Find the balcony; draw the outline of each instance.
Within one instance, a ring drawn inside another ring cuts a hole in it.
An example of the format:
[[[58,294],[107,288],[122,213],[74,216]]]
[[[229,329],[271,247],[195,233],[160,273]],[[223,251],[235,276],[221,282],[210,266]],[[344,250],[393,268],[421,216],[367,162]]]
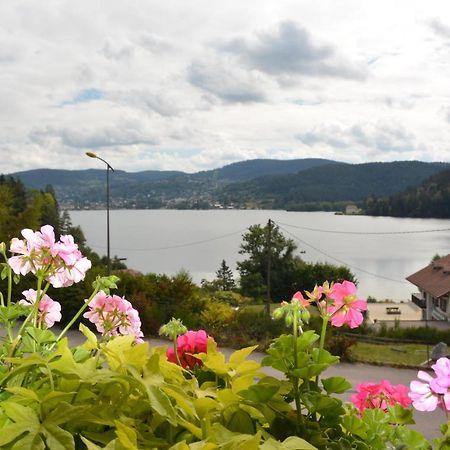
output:
[[[420,293],[415,293],[411,294],[411,301],[418,306],[423,309],[426,309],[426,301]]]

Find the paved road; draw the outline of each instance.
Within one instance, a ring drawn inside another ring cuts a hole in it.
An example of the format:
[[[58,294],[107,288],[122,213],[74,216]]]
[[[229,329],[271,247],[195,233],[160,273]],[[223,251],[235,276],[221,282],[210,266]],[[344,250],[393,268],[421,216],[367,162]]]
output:
[[[329,368],[324,375],[329,376],[344,376],[355,388],[358,383],[365,382],[378,382],[383,379],[387,379],[393,384],[404,384],[409,386],[410,381],[416,378],[417,374],[417,370],[409,369],[402,369],[364,364],[359,364],[341,363]],[[416,424],[412,427],[421,432],[429,439],[440,436],[439,425],[445,422],[445,414],[440,410],[429,413],[414,411],[414,417]],[[77,344],[83,341],[84,339],[80,332],[74,331],[69,332],[69,339],[73,344]],[[168,341],[157,339],[148,339],[151,346],[155,346],[168,345]],[[263,368],[267,374],[278,377],[282,374],[271,368]],[[259,362],[265,355],[260,352],[254,352],[251,357]],[[351,394],[355,392],[354,389],[340,396],[345,402],[349,400]],[[227,356],[234,351],[224,347],[222,350]]]

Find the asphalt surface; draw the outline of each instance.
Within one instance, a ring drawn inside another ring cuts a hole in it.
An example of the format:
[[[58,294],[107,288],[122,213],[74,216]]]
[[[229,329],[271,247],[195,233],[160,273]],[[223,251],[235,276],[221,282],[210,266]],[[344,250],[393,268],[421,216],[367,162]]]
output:
[[[325,372],[324,376],[341,376],[345,378],[352,384],[353,388],[344,394],[339,396],[343,401],[349,401],[352,394],[356,392],[356,385],[363,382],[379,382],[383,379],[389,380],[391,384],[404,384],[408,386],[411,381],[417,378],[417,370],[413,369],[396,368],[383,366],[375,366],[366,364],[352,363],[341,363],[331,367]],[[430,440],[441,435],[439,428],[441,424],[446,422],[444,411],[438,410],[431,412],[421,412],[414,410],[414,419],[417,423],[411,427],[422,433]],[[75,345],[84,341],[83,335],[77,331],[70,331],[68,336],[70,341]],[[169,341],[159,339],[147,339],[151,346],[167,346]],[[283,374],[273,368],[265,367],[263,372],[275,377],[279,377]],[[254,352],[250,357],[259,362],[265,355],[260,352]],[[228,357],[234,350],[226,348],[220,349]]]

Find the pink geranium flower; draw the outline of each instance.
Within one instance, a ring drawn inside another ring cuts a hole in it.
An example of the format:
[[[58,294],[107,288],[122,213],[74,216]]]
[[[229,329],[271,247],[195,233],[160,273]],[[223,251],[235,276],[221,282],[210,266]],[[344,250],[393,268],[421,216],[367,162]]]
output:
[[[59,322],[62,318],[61,311],[61,304],[51,299],[48,295],[44,294],[40,300],[38,309],[39,313],[39,323],[44,324],[48,328],[52,327],[55,322]],[[19,301],[19,304],[26,306],[32,306],[36,301],[36,297],[37,293],[34,289],[30,289],[22,292],[25,298]]]
[[[388,380],[381,380],[379,384],[373,383],[362,383],[357,385],[357,394],[351,395],[351,400],[361,413],[366,409],[380,409],[387,411],[388,407],[398,404],[404,407],[408,407],[411,403],[411,400],[408,396],[408,388],[404,385],[400,384],[392,386]]]
[[[294,299],[298,301],[301,305],[305,307],[309,307],[310,306],[310,302],[306,300],[299,290],[293,295],[292,299]]]
[[[436,363],[432,367],[435,377],[423,371],[419,371],[417,376],[420,381],[415,380],[410,383],[410,389],[409,396],[413,403],[414,408],[420,411],[433,411],[439,406],[442,410],[450,411],[450,360],[445,357],[438,359]]]
[[[334,301],[327,305],[327,312],[331,317],[330,321],[333,326],[340,327],[346,324],[351,328],[356,328],[362,323],[363,319],[362,311],[367,310],[367,305],[366,300],[358,299],[356,293],[356,288],[355,284],[349,281],[343,281],[343,283],[334,283],[328,297]]]
[[[89,303],[89,310],[82,315],[94,324],[98,332],[105,336],[131,335],[135,337],[135,341],[139,343],[143,342],[143,334],[141,330],[141,323],[138,312],[134,309],[129,301],[122,297],[115,295],[109,295],[100,290]]]
[[[204,330],[200,330],[196,331],[189,331],[177,338],[177,354],[183,368],[193,369],[196,367],[201,367],[203,364],[201,360],[193,356],[195,354],[207,352],[207,346],[208,336]],[[175,356],[174,349],[169,347],[167,351],[167,356],[168,360],[174,363],[178,362]]]
[[[34,274],[39,273],[56,288],[69,286],[84,279],[86,271],[91,267],[91,262],[83,256],[74,242],[73,237],[69,235],[61,236],[60,241],[56,242],[53,226],[45,225],[38,231],[34,232],[29,229],[24,229],[21,233],[24,239],[20,240],[16,238],[11,239],[10,251],[15,255],[8,259],[8,263],[15,273],[24,275],[30,272]]]

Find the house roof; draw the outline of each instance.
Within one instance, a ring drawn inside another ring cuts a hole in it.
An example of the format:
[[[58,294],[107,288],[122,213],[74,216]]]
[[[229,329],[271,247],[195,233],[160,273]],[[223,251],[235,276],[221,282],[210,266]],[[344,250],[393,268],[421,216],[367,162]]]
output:
[[[434,261],[427,266],[415,273],[405,278],[413,284],[424,291],[430,293],[433,297],[438,298],[450,293],[450,254]]]

